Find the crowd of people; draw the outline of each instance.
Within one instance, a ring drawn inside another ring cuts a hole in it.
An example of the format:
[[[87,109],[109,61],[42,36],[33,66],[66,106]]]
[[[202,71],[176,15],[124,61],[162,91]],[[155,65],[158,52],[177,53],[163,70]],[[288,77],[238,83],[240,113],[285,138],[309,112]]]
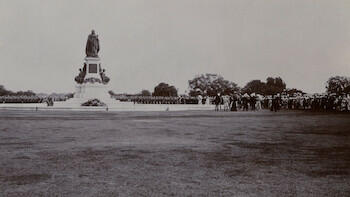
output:
[[[215,104],[215,110],[218,111],[222,110],[227,111],[236,111],[240,110],[242,111],[268,109],[272,111],[278,111],[282,109],[291,110],[301,110],[324,111],[333,111],[350,112],[350,95],[337,95],[333,94],[313,95],[292,95],[294,96],[276,94],[276,95],[265,96],[254,94],[248,95],[249,94],[240,95],[218,95],[210,98],[212,102],[211,103]]]
[[[350,110],[350,96],[348,95],[329,95],[325,94],[327,95],[316,95],[308,96],[290,97],[292,98],[285,97],[281,99],[281,107],[285,109],[301,109],[305,110],[322,111],[344,111],[349,112]]]

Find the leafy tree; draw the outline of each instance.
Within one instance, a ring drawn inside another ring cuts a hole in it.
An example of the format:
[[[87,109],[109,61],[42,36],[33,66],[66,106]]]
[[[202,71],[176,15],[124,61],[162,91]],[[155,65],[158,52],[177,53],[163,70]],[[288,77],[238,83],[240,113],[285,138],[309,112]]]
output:
[[[266,91],[266,84],[260,80],[253,80],[249,82],[248,82],[244,88],[242,89],[242,93],[249,93],[247,94],[255,93],[264,95]]]
[[[36,94],[32,91],[31,90],[25,91],[11,92],[13,91],[8,90],[2,85],[0,85],[0,96],[8,96],[6,95],[11,96],[35,96]]]
[[[236,83],[226,80],[221,76],[217,74],[212,74],[206,73],[208,74],[204,74],[197,76],[193,79],[188,81],[189,85],[189,91],[190,89],[189,95],[192,96],[196,96],[200,95],[205,96],[214,96],[219,93],[222,94],[226,94],[226,95],[235,93],[239,91],[239,88]]]
[[[151,96],[151,92],[148,90],[142,90],[140,94],[142,96]]]
[[[168,86],[170,85],[163,82],[161,83],[159,83],[154,89],[153,96],[158,96],[171,97],[175,97],[179,94],[177,94],[177,89],[173,86]]]
[[[285,83],[282,79],[283,78],[278,77],[274,78],[272,77],[268,77],[266,80],[266,89],[265,94],[268,95],[275,95],[275,94],[283,92],[286,88],[286,84]]]
[[[0,85],[0,96],[10,95],[13,93],[11,91],[7,90],[6,89],[3,85]]]
[[[262,82],[261,80],[253,80],[247,83],[245,87],[242,89],[242,93],[246,93],[250,94],[252,93],[256,93],[264,95],[274,95],[278,93],[282,93],[286,88],[286,85],[284,81],[279,77],[275,78],[271,77],[266,78],[266,82]]]
[[[327,93],[331,93],[342,94],[344,93],[349,94],[350,92],[350,79],[349,77],[341,76],[337,76],[333,77],[330,77],[327,82],[326,89],[327,89]]]

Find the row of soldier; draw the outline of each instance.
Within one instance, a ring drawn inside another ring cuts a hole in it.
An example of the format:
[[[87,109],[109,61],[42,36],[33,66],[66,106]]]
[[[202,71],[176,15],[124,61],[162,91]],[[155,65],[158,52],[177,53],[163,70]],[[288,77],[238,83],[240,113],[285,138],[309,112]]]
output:
[[[40,103],[44,102],[44,98],[42,98],[35,96],[0,96],[0,103]]]
[[[195,97],[187,97],[183,96],[177,97],[170,97],[152,96],[123,96],[119,97],[115,97],[115,99],[119,100],[122,102],[132,102],[135,104],[198,104],[199,102],[197,98]]]

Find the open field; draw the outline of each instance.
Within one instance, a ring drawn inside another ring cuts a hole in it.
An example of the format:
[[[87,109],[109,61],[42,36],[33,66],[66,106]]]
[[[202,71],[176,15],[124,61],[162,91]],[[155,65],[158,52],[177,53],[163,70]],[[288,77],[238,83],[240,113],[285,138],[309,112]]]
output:
[[[348,196],[350,192],[350,115],[303,112],[283,112],[273,113],[268,111],[235,113],[207,111],[165,112],[80,112],[58,111],[22,111],[0,110],[0,196]]]

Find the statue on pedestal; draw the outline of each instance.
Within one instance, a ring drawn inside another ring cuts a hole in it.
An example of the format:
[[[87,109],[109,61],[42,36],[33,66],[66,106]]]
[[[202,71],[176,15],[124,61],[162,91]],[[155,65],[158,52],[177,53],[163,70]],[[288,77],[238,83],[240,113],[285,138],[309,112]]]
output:
[[[100,48],[99,45],[99,41],[97,33],[96,35],[94,30],[93,29],[91,33],[88,37],[88,39],[86,45],[86,56],[89,57],[98,57],[98,53]]]
[[[86,56],[84,65],[83,69],[79,69],[79,75],[75,77],[75,81],[79,84],[91,83],[92,84],[97,83],[101,83],[105,85],[110,81],[109,77],[107,77],[105,73],[105,69],[101,68],[100,60],[98,57],[98,53],[100,48],[99,45],[99,41],[98,36],[93,29],[91,33],[88,37],[86,45]],[[95,71],[91,71],[89,66],[91,66],[92,65],[99,66]]]
[[[110,78],[106,76],[106,70],[102,68],[101,59],[98,54],[100,49],[99,40],[98,36],[93,29],[87,39],[85,51],[86,55],[84,59],[83,67],[79,69],[79,74],[74,78],[76,83],[74,97],[71,102],[75,104],[73,105],[79,104],[79,106],[106,106],[111,103],[116,102],[110,96],[108,92],[109,84]]]

